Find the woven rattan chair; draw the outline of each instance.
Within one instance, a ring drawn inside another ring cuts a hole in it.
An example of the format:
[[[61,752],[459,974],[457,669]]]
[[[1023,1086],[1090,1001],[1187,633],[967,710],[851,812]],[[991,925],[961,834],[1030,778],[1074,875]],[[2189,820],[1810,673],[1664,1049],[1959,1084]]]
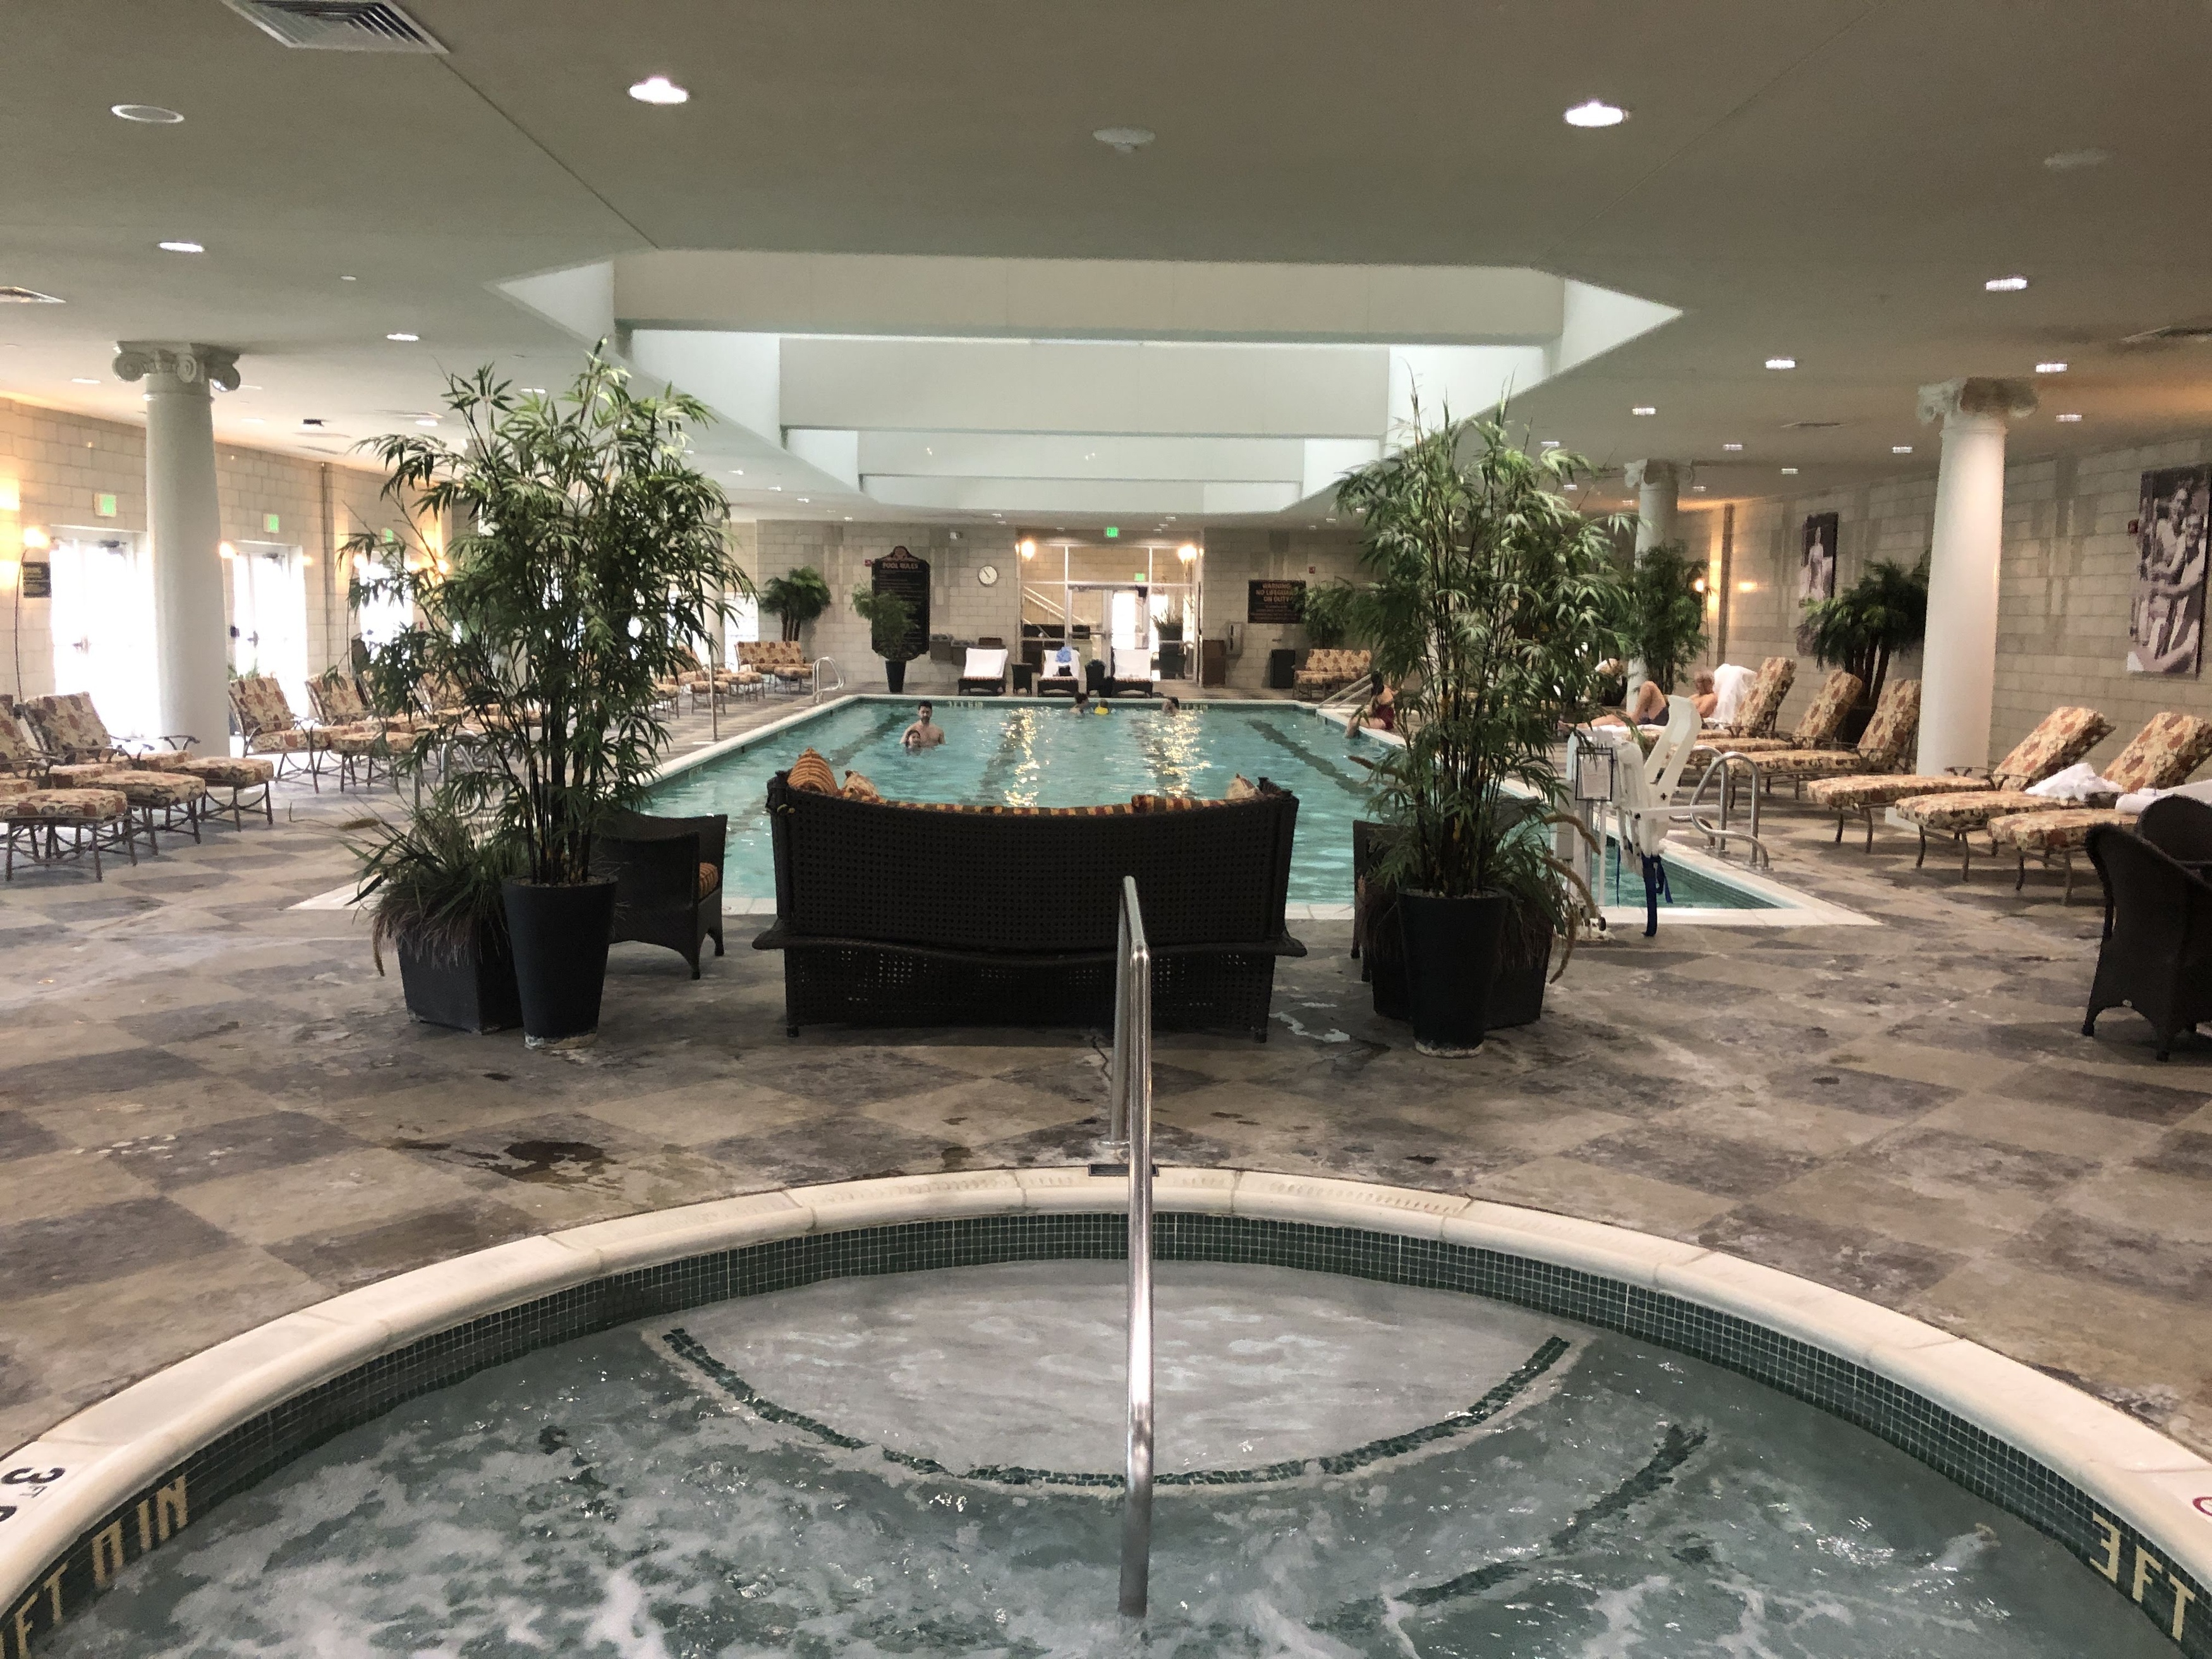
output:
[[[720,887],[727,819],[721,814],[670,819],[618,811],[602,821],[592,841],[592,874],[616,878],[617,892],[613,939],[659,945],[682,954],[698,979],[702,940],[712,938],[716,957],[724,955]]]
[[[2131,830],[2114,824],[2098,824],[2088,830],[2086,847],[2105,888],[2107,916],[2081,1034],[2093,1037],[2100,1014],[2115,1006],[2130,1006],[2150,1022],[2156,1038],[2156,1059],[2168,1060],[2174,1036],[2212,1017],[2212,884]]]
[[[779,772],[767,795],[776,870],[777,918],[753,945],[785,953],[787,1030],[827,1022],[931,1028],[976,1025],[1103,1028],[1111,1025],[1121,878],[1135,877],[1152,954],[1154,1017],[1162,1029],[1237,1029],[1266,1039],[1276,957],[1305,954],[1284,927],[1297,799],[1268,785],[1252,799],[1202,804],[1168,798],[1083,809],[963,808],[874,803],[793,788]]]
[[[2149,804],[2138,817],[2135,831],[2141,838],[2185,866],[2212,867],[2212,803],[2185,795],[2168,795]]]

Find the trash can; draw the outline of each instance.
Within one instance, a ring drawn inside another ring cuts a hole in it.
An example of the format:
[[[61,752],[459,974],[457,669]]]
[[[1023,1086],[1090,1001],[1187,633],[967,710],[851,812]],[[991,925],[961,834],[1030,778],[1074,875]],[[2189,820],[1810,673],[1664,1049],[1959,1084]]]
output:
[[[1296,650],[1289,648],[1279,648],[1269,651],[1265,681],[1267,689],[1289,690],[1295,686]]]

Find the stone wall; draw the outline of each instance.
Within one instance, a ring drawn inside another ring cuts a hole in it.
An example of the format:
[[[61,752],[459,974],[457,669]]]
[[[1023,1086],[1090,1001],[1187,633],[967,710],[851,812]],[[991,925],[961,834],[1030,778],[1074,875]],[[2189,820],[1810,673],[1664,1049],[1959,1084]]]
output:
[[[2107,760],[2154,714],[2167,708],[2212,717],[2212,687],[2203,677],[2132,676],[2124,668],[2136,550],[2128,525],[2137,517],[2142,472],[2212,460],[2212,435],[2075,456],[2016,461],[2008,465],[1991,759],[2002,755],[2056,705],[2072,702],[2094,707],[2114,723],[2115,733],[2091,758]],[[1795,653],[1796,587],[1803,520],[1811,514],[1839,514],[1838,589],[1875,559],[1915,563],[1929,547],[1935,495],[1933,472],[1908,479],[1736,506],[1726,603],[1726,659],[1753,666],[1765,654]],[[1684,512],[1681,530],[1693,554],[1704,554],[1719,586],[1723,512],[1715,508]],[[1809,657],[1802,659],[1784,721],[1800,713],[1823,672]],[[1917,653],[1904,659],[1902,672],[1918,673]]]

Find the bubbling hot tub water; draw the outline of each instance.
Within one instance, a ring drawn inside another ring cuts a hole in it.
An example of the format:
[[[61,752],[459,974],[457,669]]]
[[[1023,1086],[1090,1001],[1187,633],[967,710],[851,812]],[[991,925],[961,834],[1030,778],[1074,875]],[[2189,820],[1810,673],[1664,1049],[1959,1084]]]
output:
[[[2083,1589],[2085,1570],[2052,1542],[1870,1436],[1736,1376],[1625,1337],[1470,1297],[1272,1267],[1159,1262],[1159,1438],[1151,1620],[1140,1636],[1116,1618],[1122,1265],[1071,1260],[848,1279],[706,1308],[562,1344],[410,1402],[290,1465],[141,1564],[51,1644],[53,1655],[617,1656],[882,1655],[1558,1656],[2151,1656],[2172,1650]]]

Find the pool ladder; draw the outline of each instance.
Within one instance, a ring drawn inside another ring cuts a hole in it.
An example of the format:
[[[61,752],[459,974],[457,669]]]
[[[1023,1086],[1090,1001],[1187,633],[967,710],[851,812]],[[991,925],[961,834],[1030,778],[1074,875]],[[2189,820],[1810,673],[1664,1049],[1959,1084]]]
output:
[[[1759,836],[1761,781],[1755,759],[1739,751],[1730,750],[1719,754],[1706,768],[1692,794],[1686,811],[1673,814],[1675,822],[1687,822],[1717,844],[1723,857],[1729,840],[1741,840],[1749,842],[1748,864],[1753,867],[1771,867],[1769,853]],[[1729,828],[1736,766],[1748,772],[1749,831]],[[1700,814],[1698,810],[1705,795],[1706,786],[1718,777],[1718,822]]]
[[[1152,985],[1151,960],[1134,878],[1124,876],[1117,934],[1114,1042],[1110,1067],[1109,1142],[1123,1150],[1128,1175],[1127,1481],[1122,1529],[1119,1608],[1124,1617],[1142,1618],[1147,1611],[1153,1488],[1154,1412],[1152,1110]]]

